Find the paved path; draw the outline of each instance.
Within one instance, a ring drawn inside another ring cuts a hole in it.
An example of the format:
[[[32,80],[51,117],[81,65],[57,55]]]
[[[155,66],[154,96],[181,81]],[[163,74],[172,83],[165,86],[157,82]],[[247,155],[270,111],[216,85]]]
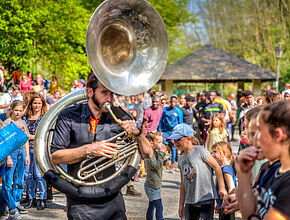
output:
[[[164,171],[162,185],[162,198],[164,209],[164,216],[166,220],[178,220],[178,206],[180,179],[179,171],[173,173],[169,173],[166,171]],[[65,207],[66,201],[65,197],[62,193],[54,192],[54,201],[44,210],[39,211],[35,208],[29,209],[29,214],[22,215],[22,219],[27,220],[32,220],[36,219],[47,220],[53,219],[57,220],[61,220],[66,219]],[[142,197],[134,197],[124,196],[126,205],[127,213],[128,220],[144,220],[146,211],[148,206],[148,199],[145,194],[144,187],[145,177],[142,177],[139,182],[134,182],[134,186],[137,191],[142,192]],[[238,145],[238,141],[232,144],[234,153],[237,153]],[[0,217],[0,220],[8,219],[6,217]],[[239,212],[235,215],[240,217]],[[121,191],[125,194],[125,189]],[[218,219],[216,215],[214,219]]]

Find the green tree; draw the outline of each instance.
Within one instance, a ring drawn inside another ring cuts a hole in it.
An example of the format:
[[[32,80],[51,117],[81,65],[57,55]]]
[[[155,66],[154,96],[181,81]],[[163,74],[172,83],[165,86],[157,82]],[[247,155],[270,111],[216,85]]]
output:
[[[230,52],[240,57],[272,71],[276,73],[276,67],[275,48],[279,42],[284,47],[284,55],[280,62],[280,69],[285,81],[289,81],[290,55],[287,46],[289,44],[290,34],[289,29],[290,23],[289,4],[288,0],[207,0],[199,0],[197,4],[199,10],[199,14],[207,36],[211,44],[217,47]]]
[[[33,56],[34,50],[33,41],[33,37],[35,30],[33,26],[36,21],[29,15],[34,12],[29,5],[22,4],[15,0],[0,1],[0,61],[4,66],[10,70],[14,66],[18,67],[21,66],[27,69],[27,64],[29,63],[29,59]]]
[[[0,62],[11,71],[13,66],[19,66],[22,71],[32,70],[34,74],[37,73],[43,73],[48,80],[55,74],[58,78],[62,87],[68,90],[72,81],[77,78],[85,78],[90,70],[85,48],[85,40],[87,25],[93,12],[102,1],[100,0],[61,0],[57,1],[51,0],[36,0],[30,1],[24,0],[6,0],[0,2]],[[150,2],[156,9],[163,19],[167,27],[169,36],[170,52],[169,58],[170,62],[176,61],[188,53],[189,51],[185,43],[185,39],[182,33],[187,28],[182,28],[183,24],[195,22],[194,16],[187,11],[186,6],[189,0],[151,0]]]
[[[168,65],[173,63],[192,52],[192,48],[188,48],[188,44],[186,44],[185,39],[186,29],[185,24],[191,24],[197,22],[197,20],[195,16],[187,10],[187,5],[189,1],[187,0],[150,0],[149,3],[155,8],[162,18],[166,26],[169,38],[169,56]]]
[[[74,79],[82,77],[86,77],[90,69],[86,56],[85,45],[85,33],[90,16],[84,8],[74,2],[76,1],[69,1],[65,0],[56,2],[52,0],[49,4],[42,4],[38,6],[37,14],[35,16],[39,21],[36,27],[35,44],[36,59],[33,63],[40,65],[41,69],[47,73],[47,77],[52,74],[56,74],[62,83],[68,88],[73,80]]]

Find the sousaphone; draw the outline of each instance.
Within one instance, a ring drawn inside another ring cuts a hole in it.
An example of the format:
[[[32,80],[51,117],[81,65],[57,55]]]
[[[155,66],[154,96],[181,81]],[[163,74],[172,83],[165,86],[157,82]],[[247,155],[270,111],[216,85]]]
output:
[[[92,69],[96,76],[105,87],[118,94],[129,96],[139,94],[144,92],[153,86],[160,78],[166,66],[168,55],[168,37],[166,29],[162,19],[153,7],[144,0],[106,0],[94,12],[89,23],[86,35],[86,47],[88,59]],[[87,101],[86,89],[82,89],[67,95],[54,104],[47,112],[44,116],[39,125],[36,133],[34,147],[34,155],[39,169],[48,183],[52,184],[58,190],[72,197],[79,198],[101,198],[115,193],[130,180],[136,171],[139,161],[138,147],[133,136],[127,135],[125,131],[107,141],[113,142],[118,144],[118,155],[109,161],[102,157],[97,159],[92,156],[83,161],[78,173],[77,177],[70,176],[61,166],[56,166],[51,162],[50,145],[52,139],[55,122],[60,111],[74,104]],[[104,179],[97,179],[96,176],[105,169],[111,166],[117,167],[117,171],[111,176]],[[112,113],[108,104],[107,108]]]

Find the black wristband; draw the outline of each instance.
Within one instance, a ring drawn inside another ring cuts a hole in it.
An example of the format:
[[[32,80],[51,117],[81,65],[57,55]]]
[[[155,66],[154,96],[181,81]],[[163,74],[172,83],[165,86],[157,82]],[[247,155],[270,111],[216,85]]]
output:
[[[133,136],[138,137],[142,134],[142,130],[141,129],[137,127],[139,131],[140,132],[136,135]]]

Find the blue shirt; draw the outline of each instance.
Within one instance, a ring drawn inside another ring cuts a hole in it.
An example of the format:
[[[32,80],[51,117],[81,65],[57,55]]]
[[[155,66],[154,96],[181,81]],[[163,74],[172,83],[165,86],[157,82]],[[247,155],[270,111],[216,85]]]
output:
[[[281,163],[279,159],[278,161],[277,161],[270,165],[269,162],[264,163],[260,169],[260,173],[256,184],[256,188],[258,189],[259,192],[261,189],[261,187],[268,188],[271,186],[274,180],[276,171],[281,167]]]
[[[136,106],[134,106],[130,104],[128,104],[127,107],[129,110],[129,111],[132,110],[132,109],[137,111],[137,104],[134,105]]]
[[[4,122],[7,118],[7,117],[6,113],[1,113],[0,115],[0,119]]]
[[[234,171],[231,165],[226,165],[222,167],[221,166],[223,175],[224,173],[228,173],[232,176],[235,188],[237,186],[236,181],[236,179]],[[216,200],[217,202],[218,209],[222,208],[222,200],[219,198]],[[226,190],[228,191],[228,186],[225,179],[224,178],[224,182]],[[218,184],[217,183],[216,185],[217,193],[219,190]]]
[[[182,110],[177,107],[173,108],[170,106],[163,108],[163,113],[161,117],[158,129],[158,131],[160,131],[164,132],[169,131],[171,132],[174,127],[178,124],[184,123],[183,122],[183,115]]]

